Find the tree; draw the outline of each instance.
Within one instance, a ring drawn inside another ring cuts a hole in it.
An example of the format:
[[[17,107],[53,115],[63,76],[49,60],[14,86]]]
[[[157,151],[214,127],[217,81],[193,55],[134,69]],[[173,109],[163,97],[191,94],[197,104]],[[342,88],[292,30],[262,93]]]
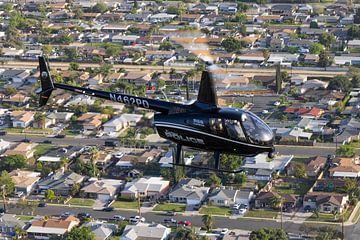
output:
[[[305,167],[304,164],[300,163],[294,163],[294,176],[297,178],[304,178],[306,175]]]
[[[66,48],[64,51],[64,53],[67,59],[70,60],[74,60],[78,58],[78,52],[76,48]]]
[[[98,160],[99,156],[99,152],[97,148],[95,147],[91,147],[90,152],[90,160],[93,168],[93,172],[92,176],[95,177],[97,175],[96,172],[96,161]]]
[[[244,41],[237,39],[233,37],[229,37],[222,41],[221,46],[224,47],[227,52],[235,52],[240,50],[247,44]]]
[[[75,62],[71,62],[69,65],[69,70],[75,70],[75,71],[79,70],[79,66],[80,67],[79,63]]]
[[[343,76],[336,76],[329,81],[329,85],[328,85],[327,89],[332,90],[340,90],[344,92],[348,92],[349,91],[351,87],[351,83],[347,77]]]
[[[325,226],[327,227],[323,227],[319,228],[319,233],[315,238],[315,240],[325,240],[340,239],[342,237],[342,233],[338,231],[333,227],[331,227]]]
[[[202,218],[202,222],[205,227],[206,230],[209,231],[212,229],[213,222],[212,215],[203,215]]]
[[[287,50],[289,53],[294,54],[298,52],[299,48],[297,47],[288,47]]]
[[[241,165],[243,161],[243,157],[237,155],[223,154],[221,156],[221,160],[220,160],[222,165],[225,166],[226,166],[227,169],[232,170],[238,170]]]
[[[162,42],[159,47],[159,50],[164,50],[168,51],[174,48],[173,44],[169,41],[168,40],[163,42]]]
[[[106,48],[106,55],[114,57],[118,57],[120,55],[121,51],[121,46],[119,45],[112,44],[107,47]]]
[[[75,227],[73,229],[65,235],[65,239],[68,240],[80,240],[78,239],[85,240],[96,240],[95,235],[91,230],[89,227],[83,227],[79,228]]]
[[[207,179],[206,184],[206,185],[212,187],[216,187],[220,186],[221,182],[221,180],[217,175],[213,174]]]
[[[27,166],[27,162],[24,156],[22,155],[16,154],[14,155],[9,155],[2,158],[0,162],[0,169],[5,170],[9,172],[14,170],[17,169],[21,169]]]
[[[319,28],[317,21],[311,21],[310,24],[310,28]]]
[[[331,33],[323,32],[325,33],[322,33],[319,37],[319,42],[327,48],[329,48],[331,44],[335,43],[336,41],[335,36]]]
[[[165,80],[161,79],[160,78],[157,82],[157,88],[159,89],[163,89],[166,85]]]
[[[37,123],[38,127],[42,129],[45,128],[45,123],[46,117],[44,113],[42,112],[36,112],[34,116],[34,121]]]
[[[76,184],[73,184],[70,191],[70,195],[73,196],[74,196],[79,193],[80,189],[80,187],[81,187],[79,183],[74,183]]]
[[[172,234],[170,238],[170,240],[195,240],[197,239],[197,235],[195,234],[194,229],[190,229],[182,227],[177,227]]]
[[[271,206],[275,209],[277,209],[281,207],[281,196],[278,196],[274,195],[270,200],[270,202]]]
[[[60,44],[64,44],[67,45],[71,43],[72,43],[73,39],[72,38],[69,34],[65,33],[63,34],[62,34],[58,40],[59,45]]]
[[[247,178],[246,174],[242,172],[243,173],[239,173],[235,174],[234,182],[238,184],[242,184],[246,183],[247,179]]]
[[[328,51],[323,51],[319,54],[319,58],[318,65],[321,67],[327,67],[332,65],[333,63],[333,59],[330,55]]]
[[[284,230],[280,229],[272,228],[262,228],[251,232],[250,235],[249,240],[287,240],[288,238]]]
[[[318,43],[315,43],[311,45],[309,50],[311,54],[319,54],[324,51],[324,46],[322,44]]]
[[[360,36],[360,25],[357,25],[353,24],[348,30],[347,34],[349,38],[359,38]]]
[[[352,157],[356,155],[356,150],[353,146],[347,145],[343,145],[339,147],[336,151],[336,155],[337,155],[341,157]]]
[[[5,95],[7,95],[7,96],[15,94],[17,91],[17,90],[14,86],[10,85],[8,86],[6,86],[5,91]]]
[[[97,4],[92,7],[92,11],[98,13],[103,13],[109,10],[108,9],[108,8],[106,4],[104,3],[98,2]]]
[[[51,200],[55,199],[55,194],[53,190],[49,189],[47,191],[46,189],[45,195],[45,199],[48,201],[53,201]]]
[[[49,56],[51,54],[52,50],[52,46],[50,45],[43,45],[42,48],[43,54],[47,56]]]
[[[14,184],[10,175],[6,170],[4,170],[1,172],[0,179],[0,187],[5,186],[5,195],[8,195],[14,192]]]

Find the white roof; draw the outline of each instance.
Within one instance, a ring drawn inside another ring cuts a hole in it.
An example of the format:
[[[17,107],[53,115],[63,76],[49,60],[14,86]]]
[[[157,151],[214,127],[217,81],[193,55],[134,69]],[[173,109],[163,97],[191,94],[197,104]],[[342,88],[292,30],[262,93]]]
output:
[[[103,127],[108,127],[117,126],[121,124],[126,124],[128,122],[127,119],[122,116],[118,117],[112,119],[104,124],[103,123]]]
[[[66,228],[62,228],[46,227],[34,226],[30,226],[29,230],[28,228],[27,231],[29,233],[41,233],[46,234],[61,235],[65,234],[67,230]]]
[[[44,156],[41,156],[38,160],[38,161],[43,162],[59,162],[61,161],[61,157]]]
[[[334,59],[335,64],[339,65],[343,65],[347,63],[351,63],[353,61],[360,61],[360,57],[358,56],[335,56]]]
[[[268,154],[259,154],[254,157],[246,157],[245,159],[245,163],[242,168],[253,169],[266,169],[276,171],[284,169],[292,159],[294,155],[276,155],[275,158],[269,161],[267,155]]]
[[[359,176],[358,172],[340,172],[336,171],[333,173],[333,177],[348,177],[355,178]]]

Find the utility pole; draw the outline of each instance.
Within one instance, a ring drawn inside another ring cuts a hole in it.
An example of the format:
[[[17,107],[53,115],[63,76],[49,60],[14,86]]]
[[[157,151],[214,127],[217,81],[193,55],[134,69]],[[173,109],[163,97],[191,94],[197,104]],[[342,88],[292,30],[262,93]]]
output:
[[[344,225],[344,213],[345,215],[344,211],[342,215],[341,214],[342,224],[342,232],[341,239],[344,240],[345,240],[345,236]]]
[[[137,189],[137,193],[138,207],[138,214],[141,218],[141,208],[140,195],[138,190]]]
[[[280,197],[280,213],[281,213],[280,217],[281,219],[280,218],[281,222],[281,230],[283,230],[283,200],[281,196]]]
[[[5,189],[6,185],[5,184],[1,186],[2,190],[3,205],[4,213],[6,213],[6,194]]]

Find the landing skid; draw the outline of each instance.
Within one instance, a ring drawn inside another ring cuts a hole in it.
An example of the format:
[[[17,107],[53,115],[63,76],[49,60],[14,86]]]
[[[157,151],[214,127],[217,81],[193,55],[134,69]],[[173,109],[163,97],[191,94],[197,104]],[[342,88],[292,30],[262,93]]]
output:
[[[233,174],[243,172],[243,170],[239,170],[233,171],[229,170],[221,169],[206,167],[199,166],[195,165],[192,165],[172,163],[172,165],[177,166],[192,168],[197,169],[212,171],[222,173],[235,173]]]

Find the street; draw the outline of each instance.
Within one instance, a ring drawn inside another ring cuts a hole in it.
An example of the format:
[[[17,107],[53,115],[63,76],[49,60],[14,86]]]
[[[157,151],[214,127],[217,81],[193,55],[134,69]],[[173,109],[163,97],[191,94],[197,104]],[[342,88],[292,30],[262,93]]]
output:
[[[123,211],[115,210],[111,212],[97,211],[88,208],[56,206],[48,206],[43,208],[37,208],[34,214],[43,216],[60,215],[65,212],[71,212],[76,214],[82,212],[90,213],[92,217],[106,220],[110,219],[115,215],[120,215],[128,218],[132,216],[137,215],[137,211],[133,210],[121,210]],[[244,218],[232,219],[225,217],[213,217],[214,221],[214,228],[220,228],[237,229],[248,230],[250,231],[265,227],[274,228],[280,228],[280,222],[269,219],[260,219]],[[173,218],[178,221],[182,221],[186,220],[191,222],[193,226],[199,227],[203,226],[201,215],[185,216],[179,214],[173,217],[166,216],[160,213],[148,212],[142,214],[146,219],[147,222],[162,223],[165,218]],[[296,233],[301,233],[300,228],[303,224],[302,223],[284,222],[283,226],[287,232]],[[18,208],[9,208],[8,213],[18,214],[27,213],[31,210],[25,210]],[[346,226],[345,230],[348,236],[352,235],[354,226]],[[314,226],[319,227],[326,225],[315,223]],[[331,225],[337,227],[340,232],[341,229],[340,225]],[[357,227],[355,231],[359,231]],[[351,237],[346,239],[352,239]]]

